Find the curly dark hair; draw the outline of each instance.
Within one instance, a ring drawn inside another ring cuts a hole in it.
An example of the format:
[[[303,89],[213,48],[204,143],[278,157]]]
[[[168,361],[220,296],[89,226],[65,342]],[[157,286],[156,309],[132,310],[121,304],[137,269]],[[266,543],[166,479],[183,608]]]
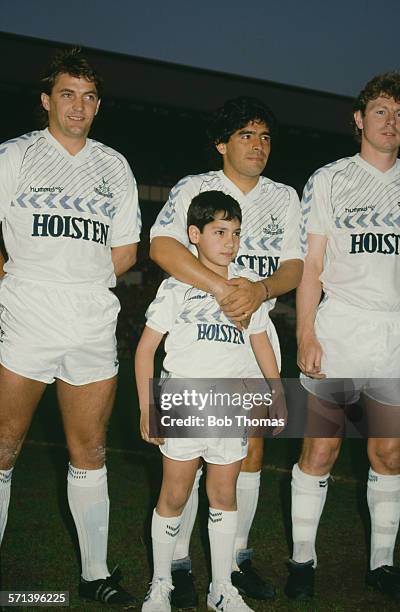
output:
[[[242,96],[237,98],[231,99],[225,102],[223,106],[215,111],[212,115],[208,129],[208,136],[210,141],[210,145],[214,146],[220,143],[227,143],[232,134],[244,127],[250,122],[265,123],[269,129],[272,138],[276,134],[277,126],[276,120],[271,110],[261,100],[250,97]]]
[[[368,82],[353,103],[353,112],[360,111],[363,116],[365,112],[368,102],[376,99],[381,96],[389,98],[393,98],[396,102],[400,102],[400,73],[395,71],[394,71],[381,74],[374,77]],[[360,141],[362,131],[357,126],[353,117],[352,124],[355,136],[359,142]]]
[[[41,90],[46,94],[50,95],[53,87],[57,78],[61,74],[68,74],[74,77],[83,78],[95,85],[99,99],[101,98],[103,90],[103,83],[102,79],[98,73],[90,64],[86,57],[84,56],[80,47],[73,47],[61,51],[56,54],[40,82]]]

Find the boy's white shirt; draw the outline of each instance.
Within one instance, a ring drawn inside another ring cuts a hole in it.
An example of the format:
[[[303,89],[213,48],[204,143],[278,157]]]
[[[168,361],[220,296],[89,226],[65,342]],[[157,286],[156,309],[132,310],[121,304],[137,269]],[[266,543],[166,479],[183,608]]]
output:
[[[237,328],[223,313],[214,296],[171,277],[161,283],[155,299],[146,312],[147,326],[162,334],[168,333],[165,344],[166,355],[163,368],[174,377],[195,378],[237,378],[246,377],[250,365],[256,361],[250,342],[250,335],[265,332],[270,324],[268,312],[272,305],[264,303],[252,316],[248,328],[242,331]],[[230,264],[228,270],[228,278],[245,276],[251,280],[257,280],[257,275],[235,264]]]

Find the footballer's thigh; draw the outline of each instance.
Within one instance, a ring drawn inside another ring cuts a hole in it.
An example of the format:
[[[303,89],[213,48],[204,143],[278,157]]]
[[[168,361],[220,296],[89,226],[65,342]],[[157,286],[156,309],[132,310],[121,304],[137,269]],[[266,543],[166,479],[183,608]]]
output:
[[[241,466],[241,471],[248,472],[257,472],[262,469],[264,452],[264,437],[249,437],[248,442],[248,452],[247,456],[243,460]]]
[[[72,385],[62,380],[57,379],[57,394],[70,456],[70,461],[73,466],[80,469],[99,469],[104,465],[105,459],[106,430],[115,399],[117,376],[111,378],[82,385]]]
[[[42,395],[46,387],[46,383],[34,380],[24,377],[9,370],[0,364],[0,469],[5,470],[10,469],[14,465],[31,422],[34,413]]]

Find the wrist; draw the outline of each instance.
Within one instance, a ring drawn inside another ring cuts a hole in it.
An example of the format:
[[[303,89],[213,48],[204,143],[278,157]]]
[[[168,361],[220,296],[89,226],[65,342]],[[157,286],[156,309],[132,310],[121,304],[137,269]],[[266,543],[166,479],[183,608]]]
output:
[[[223,279],[221,276],[222,282],[218,280],[217,280],[210,286],[209,291],[217,300],[222,299],[226,290],[226,285],[223,281]]]
[[[271,297],[271,293],[269,288],[265,280],[258,281],[262,286],[264,292],[264,296],[262,300],[264,302],[270,299]]]
[[[314,329],[302,329],[304,330],[299,330],[296,335],[298,345],[299,345],[311,339],[315,339],[316,338]]]

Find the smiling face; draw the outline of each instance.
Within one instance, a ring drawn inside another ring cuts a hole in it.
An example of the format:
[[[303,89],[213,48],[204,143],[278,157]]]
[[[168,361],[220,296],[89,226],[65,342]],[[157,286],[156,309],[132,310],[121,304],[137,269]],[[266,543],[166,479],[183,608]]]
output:
[[[368,102],[364,114],[359,110],[355,112],[354,117],[357,127],[362,131],[361,136],[361,152],[366,158],[372,154],[381,153],[396,157],[400,146],[400,102],[396,102],[393,98],[381,96]]]
[[[42,93],[41,98],[43,107],[48,112],[49,132],[68,150],[74,154],[80,150],[85,145],[86,139],[100,104],[95,84],[87,79],[72,76],[68,74],[62,73],[56,79],[50,94]]]
[[[236,219],[227,220],[222,218],[224,214],[220,212],[215,215],[215,220],[205,225],[202,232],[194,225],[189,226],[188,231],[189,237],[191,242],[196,245],[198,251],[199,259],[204,265],[218,274],[227,277],[227,267],[236,256],[240,245],[240,221]]]
[[[250,121],[247,125],[233,133],[230,137],[227,143],[220,143],[216,145],[218,151],[223,157],[223,168],[224,172],[242,191],[246,192],[252,189],[257,183],[260,175],[263,171],[265,167],[270,153],[271,145],[270,131],[268,127],[264,122]]]

